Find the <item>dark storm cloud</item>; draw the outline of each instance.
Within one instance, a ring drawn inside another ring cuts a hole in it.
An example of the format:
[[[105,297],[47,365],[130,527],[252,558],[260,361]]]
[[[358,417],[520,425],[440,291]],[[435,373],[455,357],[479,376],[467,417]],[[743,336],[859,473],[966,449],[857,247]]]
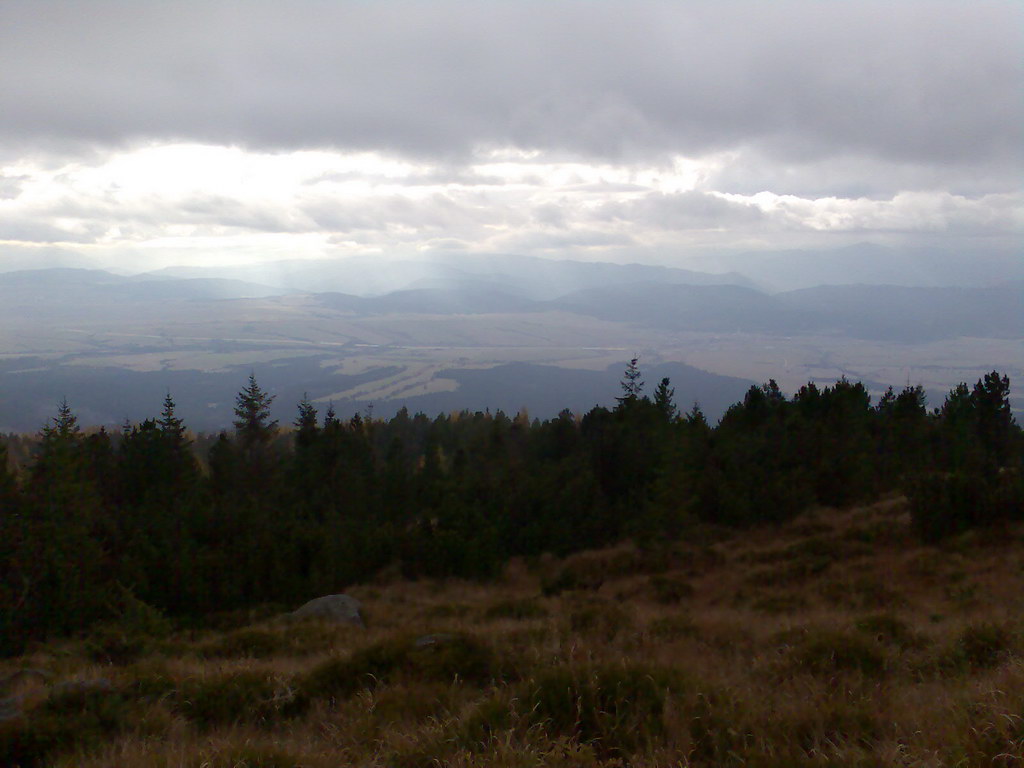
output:
[[[533,3],[121,3],[9,0],[0,6],[0,105],[0,138],[13,147],[113,144],[142,140],[192,140],[275,149],[327,146],[458,158],[481,146],[516,146],[620,159],[679,153],[693,155],[747,146],[772,159],[806,163],[839,154],[933,166],[1007,168],[1020,160],[1022,66],[1019,47],[1020,4],[1012,3]]]

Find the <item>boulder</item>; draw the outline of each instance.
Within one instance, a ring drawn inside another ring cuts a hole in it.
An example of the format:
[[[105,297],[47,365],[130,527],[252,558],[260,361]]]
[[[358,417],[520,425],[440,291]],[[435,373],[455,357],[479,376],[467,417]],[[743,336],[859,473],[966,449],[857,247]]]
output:
[[[346,594],[337,594],[325,596],[311,600],[293,612],[289,616],[293,619],[301,619],[316,618],[340,624],[347,624],[363,627],[365,625],[360,612],[361,606],[358,600]]]

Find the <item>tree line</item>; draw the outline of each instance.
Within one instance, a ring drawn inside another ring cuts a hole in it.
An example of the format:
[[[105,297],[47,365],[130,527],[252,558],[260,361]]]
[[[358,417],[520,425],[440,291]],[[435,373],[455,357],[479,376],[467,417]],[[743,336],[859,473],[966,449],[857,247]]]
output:
[[[408,576],[490,578],[511,556],[562,555],[631,538],[646,547],[684,535],[695,524],[742,526],[785,521],[811,505],[848,505],[897,490],[909,494],[916,530],[931,541],[974,527],[1024,517],[1023,436],[1009,409],[1009,379],[995,371],[952,390],[940,408],[928,410],[921,386],[887,391],[874,406],[864,385],[843,379],[831,386],[808,384],[788,398],[773,381],[752,389],[712,427],[697,405],[681,415],[667,378],[648,397],[636,359],[627,366],[616,405],[541,421],[497,411],[428,416],[403,410],[389,420],[357,417],[344,421],[303,398],[290,431],[270,419],[271,396],[252,377],[236,397],[234,431],[219,434],[202,460],[169,394],[159,416],[125,427],[121,433],[84,432],[66,401],[40,434],[31,463],[14,473],[0,444],[0,653],[18,653],[32,639],[71,634],[116,613],[116,596],[126,592],[170,616],[186,618],[269,603],[294,604],[366,580],[386,567]]]

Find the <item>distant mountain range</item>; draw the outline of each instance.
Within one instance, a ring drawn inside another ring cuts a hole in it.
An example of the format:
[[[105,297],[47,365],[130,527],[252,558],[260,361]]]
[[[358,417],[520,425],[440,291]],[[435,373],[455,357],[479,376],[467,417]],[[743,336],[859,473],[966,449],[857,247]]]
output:
[[[439,259],[403,260],[357,257],[329,261],[311,260],[282,261],[238,267],[174,267],[150,273],[139,277],[189,279],[210,277],[256,283],[273,287],[283,293],[331,291],[359,296],[378,296],[405,290],[487,291],[496,290],[509,295],[538,300],[551,299],[572,291],[617,283],[646,282],[698,285],[732,284],[753,287],[755,282],[736,273],[717,274],[659,266],[551,260],[514,255],[461,255]]]
[[[596,283],[590,287],[576,288],[552,298],[537,299],[516,276],[479,278],[453,275],[443,287],[401,289],[373,296],[323,291],[331,285],[327,272],[340,279],[339,265],[304,266],[310,286],[315,273],[322,277],[318,291],[310,291],[315,304],[332,311],[356,316],[403,315],[468,315],[531,313],[557,311],[669,330],[784,334],[829,333],[859,338],[909,342],[964,336],[1019,339],[1024,331],[1024,279],[987,287],[917,287],[870,285],[821,286],[772,294],[739,284],[688,283],[683,280],[709,279],[703,274],[647,267],[551,262],[549,294],[560,284],[569,283],[574,270],[580,271],[579,283]],[[0,314],[30,308],[36,317],[44,318],[48,307],[62,317],[77,313],[83,317],[136,304],[261,299],[288,292],[278,284],[258,283],[227,277],[174,277],[172,271],[128,277],[97,270],[53,269],[0,273]],[[658,281],[626,279],[653,274],[666,278]],[[428,283],[419,271],[413,283]],[[202,320],[200,309],[194,320]]]
[[[942,248],[892,248],[870,243],[860,243],[836,249],[761,251],[732,254],[718,253],[691,258],[687,262],[696,268],[712,271],[732,271],[743,275],[765,290],[784,291],[827,285],[886,285],[910,287],[986,287],[1009,281],[1024,281],[1024,252],[1019,248],[1012,250],[996,250],[980,248],[967,252]]]
[[[624,361],[641,352],[644,373],[652,388],[663,375],[672,378],[681,408],[699,400],[712,419],[741,397],[753,378],[781,371],[797,381],[846,374],[847,350],[856,350],[855,372],[898,371],[898,379],[867,384],[899,384],[905,370],[926,371],[938,392],[991,366],[1024,377],[1020,343],[1024,327],[1024,270],[1008,262],[1001,273],[988,261],[963,286],[854,283],[772,290],[799,280],[793,266],[803,259],[808,275],[822,274],[800,254],[778,258],[781,278],[770,288],[759,271],[710,273],[651,266],[552,261],[512,256],[409,260],[288,261],[243,268],[171,269],[129,276],[73,267],[0,272],[0,429],[35,430],[51,416],[56,403],[68,396],[86,424],[114,424],[151,415],[170,387],[192,427],[210,430],[231,424],[232,395],[251,370],[279,397],[275,417],[289,422],[294,404],[306,393],[321,404],[332,401],[341,416],[370,409],[383,417],[403,406],[433,414],[441,411],[526,408],[537,417],[613,403]],[[882,270],[885,252],[874,251],[843,274],[854,278],[871,265],[877,276],[909,278],[913,259]],[[951,340],[964,354],[948,355],[918,343]],[[828,258],[856,262],[865,253],[855,249]],[[675,361],[700,361],[722,376]],[[955,274],[945,261],[930,278]]]

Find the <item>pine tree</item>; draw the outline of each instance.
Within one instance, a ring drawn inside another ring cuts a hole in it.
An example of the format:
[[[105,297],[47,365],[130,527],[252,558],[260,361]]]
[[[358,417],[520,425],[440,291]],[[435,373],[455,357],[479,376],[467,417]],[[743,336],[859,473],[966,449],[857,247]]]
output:
[[[644,385],[638,365],[638,358],[634,357],[630,361],[627,366],[621,383],[622,395],[616,398],[620,408],[633,404],[640,398]]]
[[[250,452],[268,444],[276,432],[277,420],[270,420],[270,407],[276,396],[264,392],[257,383],[254,374],[250,374],[248,385],[236,395],[235,417],[234,424],[240,445],[244,451]]]
[[[670,387],[670,379],[666,377],[659,382],[654,394],[654,404],[665,417],[669,421],[674,420],[678,412],[674,402],[675,389]]]
[[[15,476],[10,467],[6,443],[0,438],[0,518],[9,514],[13,514],[18,504],[18,490]]]
[[[298,405],[298,414],[296,419],[293,423],[300,431],[307,430],[315,430],[317,427],[317,411],[308,398],[308,393],[304,393],[302,399]]]
[[[76,439],[80,432],[77,418],[72,412],[65,397],[58,406],[58,415],[52,418],[53,426],[43,426],[42,433],[44,441],[65,440]]]
[[[169,391],[164,398],[163,408],[160,419],[156,420],[162,434],[171,440],[175,445],[187,445],[189,442],[185,436],[185,428],[182,420],[175,415],[175,410],[176,406]]]

